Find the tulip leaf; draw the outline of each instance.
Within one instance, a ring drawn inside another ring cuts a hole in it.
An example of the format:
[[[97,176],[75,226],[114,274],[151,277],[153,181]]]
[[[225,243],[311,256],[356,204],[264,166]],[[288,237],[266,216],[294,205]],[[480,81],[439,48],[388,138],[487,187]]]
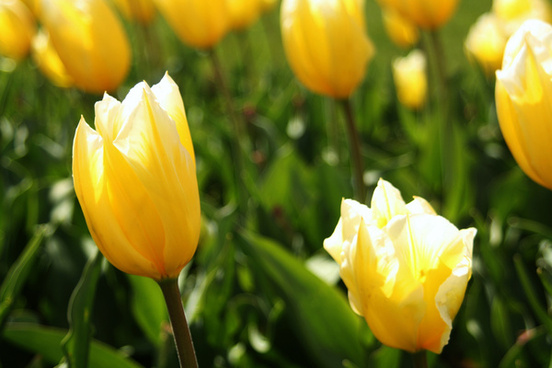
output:
[[[3,339],[21,348],[40,355],[50,364],[57,364],[64,356],[61,345],[62,340],[67,334],[69,330],[41,326],[29,323],[8,323],[2,334]],[[92,339],[90,342],[90,353],[88,363],[88,368],[103,368],[107,367],[128,368],[140,368],[141,366],[115,349],[101,342]]]
[[[256,265],[255,271],[267,277],[276,288],[288,307],[293,322],[291,327],[305,345],[318,367],[339,367],[347,360],[358,366],[365,366],[365,347],[362,342],[366,340],[367,336],[362,336],[362,332],[368,331],[363,325],[362,319],[353,313],[344,295],[314,275],[298,260],[286,251],[283,247],[269,239],[249,233],[242,233],[243,240],[242,244],[243,250],[252,260],[251,264]],[[368,339],[372,340],[371,334]]]
[[[132,299],[131,304],[132,312],[136,321],[149,340],[159,348],[162,341],[161,334],[161,327],[168,319],[167,311],[162,292],[157,283],[153,280],[149,278],[140,276],[128,275],[129,280],[132,288]]]
[[[97,282],[101,272],[101,268],[103,257],[98,250],[95,257],[91,258],[87,264],[80,279],[71,296],[68,312],[68,317],[70,328],[68,333],[62,342],[62,347],[70,367],[87,368],[90,341],[91,337],[90,322],[96,287]]]
[[[0,327],[1,327],[19,294],[28,276],[32,272],[36,257],[39,252],[42,241],[47,234],[51,231],[49,225],[38,226],[33,236],[18,259],[11,267],[4,281],[0,287]]]

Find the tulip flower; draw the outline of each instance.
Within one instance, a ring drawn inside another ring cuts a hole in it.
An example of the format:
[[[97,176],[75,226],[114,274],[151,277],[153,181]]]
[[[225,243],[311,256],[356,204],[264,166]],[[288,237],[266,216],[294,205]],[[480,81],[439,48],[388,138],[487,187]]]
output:
[[[397,45],[402,48],[407,48],[412,46],[418,42],[419,38],[419,29],[407,19],[397,12],[391,9],[382,9],[382,13],[383,23],[386,31],[391,40]]]
[[[348,98],[364,78],[367,64],[374,54],[374,47],[367,35],[365,29],[363,2],[359,0],[283,0],[281,7],[281,29],[285,53],[292,69],[296,76],[306,87],[315,92],[336,98]]]
[[[73,175],[75,190],[91,234],[101,252],[117,268],[127,273],[149,277],[158,281],[176,278],[193,256],[197,246],[200,228],[200,208],[197,181],[195,171],[195,157],[182,99],[177,86],[169,76],[165,75],[161,82],[151,88],[144,82],[137,84],[121,103],[107,94],[95,106],[95,131],[82,118],[77,128],[73,148]]]
[[[32,38],[36,28],[34,18],[27,6],[19,0],[5,0],[0,2],[0,54],[7,57],[18,61],[26,57],[29,52]]]
[[[72,0],[43,0],[41,4],[40,15],[42,23],[49,33],[51,41],[55,48],[68,73],[73,79],[76,86],[84,91],[98,93],[115,90],[126,77],[130,67],[130,46],[122,24],[105,0],[83,0],[76,2]]]
[[[498,119],[503,136],[513,156],[521,168],[533,181],[552,190],[552,113],[550,97],[552,93],[552,72],[549,67],[552,62],[552,26],[539,20],[527,20],[507,42],[504,54],[502,69],[496,72],[496,79],[495,96]]]
[[[529,19],[539,19],[549,23],[552,21],[552,12],[549,4],[547,0],[493,0],[492,11],[501,22],[504,30],[508,37],[512,35],[521,25],[524,22]]]
[[[405,106],[412,109],[419,109],[425,103],[427,95],[427,85],[426,58],[422,51],[417,49],[412,51],[405,57],[395,59],[392,64],[393,76],[399,102]]]
[[[230,25],[232,29],[238,30],[242,30],[246,28],[255,22],[258,18],[260,14],[261,8],[260,0],[227,0],[228,11],[229,11],[228,15],[230,18]]]
[[[206,49],[211,48],[222,39],[229,29],[228,9],[227,0],[154,0],[158,9],[175,32],[185,44],[202,49]]]
[[[383,344],[411,352],[425,350],[440,353],[449,340],[453,320],[460,308],[471,272],[473,240],[476,233],[474,228],[459,230],[445,218],[438,216],[428,202],[418,197],[406,205],[398,190],[389,183],[380,179],[374,192],[370,208],[353,200],[348,199],[342,201],[340,218],[334,233],[324,241],[324,247],[340,267],[340,275],[348,289],[349,301],[353,310],[364,317],[373,333]]]
[[[67,88],[73,85],[73,80],[66,70],[56,50],[52,44],[48,33],[42,28],[34,37],[32,43],[32,56],[39,69],[55,86]]]
[[[143,24],[149,24],[153,19],[155,15],[155,7],[152,0],[112,0],[124,15],[128,19],[132,21],[136,21]]]
[[[487,75],[493,75],[496,70],[501,67],[503,54],[507,39],[506,33],[499,20],[494,13],[485,13],[479,17],[474,25],[470,29],[465,42],[465,47],[466,53],[470,59],[475,60],[482,68]]]
[[[432,30],[439,28],[447,22],[453,14],[456,9],[459,0],[377,0],[383,8],[390,8],[398,12],[409,21],[421,28]]]

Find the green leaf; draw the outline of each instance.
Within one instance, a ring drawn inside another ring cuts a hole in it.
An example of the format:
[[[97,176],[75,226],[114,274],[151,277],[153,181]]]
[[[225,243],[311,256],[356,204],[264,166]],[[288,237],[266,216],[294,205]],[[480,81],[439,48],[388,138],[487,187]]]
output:
[[[4,281],[0,287],[0,328],[8,315],[24,284],[28,277],[32,272],[36,257],[39,252],[42,241],[51,231],[51,227],[46,225],[42,225],[37,227],[32,238],[26,246],[24,250],[17,260],[10,269]]]
[[[256,265],[255,271],[265,275],[277,288],[294,318],[294,322],[291,327],[296,333],[300,341],[304,341],[305,346],[320,367],[338,367],[348,360],[359,366],[365,366],[365,347],[362,343],[367,337],[361,333],[369,331],[363,325],[362,319],[353,313],[344,295],[315,276],[299,261],[290,254],[280,245],[268,239],[249,233],[243,233],[243,250],[252,260],[251,264]],[[368,338],[373,341],[371,334]]]
[[[168,319],[167,309],[165,305],[163,295],[161,290],[156,282],[150,278],[132,275],[127,275],[132,288],[132,297],[131,304],[132,312],[136,321],[149,340],[158,347],[162,342],[161,327]]]
[[[21,348],[41,355],[49,364],[55,364],[63,358],[63,352],[61,346],[61,341],[69,330],[48,327],[27,323],[8,323],[2,335],[3,339]],[[88,362],[89,368],[103,368],[107,367],[128,368],[140,368],[140,365],[113,348],[92,338],[90,345],[90,354]]]
[[[89,346],[91,338],[90,323],[97,281],[100,275],[103,256],[98,250],[96,256],[90,259],[86,266],[80,279],[72,294],[69,302],[68,317],[70,328],[68,333],[62,342],[62,347],[70,367],[79,368],[86,368],[88,362]]]

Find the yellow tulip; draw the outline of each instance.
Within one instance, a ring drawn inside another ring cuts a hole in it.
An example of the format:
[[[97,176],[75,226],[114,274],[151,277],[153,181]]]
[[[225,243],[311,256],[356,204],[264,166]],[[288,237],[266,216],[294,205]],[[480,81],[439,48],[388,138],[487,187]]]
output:
[[[419,109],[426,102],[427,90],[426,58],[422,51],[415,49],[409,53],[406,57],[398,58],[394,60],[392,66],[395,85],[399,102],[405,106],[412,109]]]
[[[394,10],[385,8],[382,11],[383,24],[388,35],[393,42],[400,47],[407,48],[417,43],[419,39],[419,31],[417,27],[407,19]]]
[[[73,80],[70,75],[68,75],[64,65],[58,55],[50,40],[49,34],[42,28],[35,36],[32,43],[32,56],[40,71],[55,85],[59,87],[69,87],[73,85]]]
[[[496,106],[500,127],[505,140],[516,161],[525,173],[534,181],[552,190],[552,107],[551,103],[552,89],[552,72],[550,68],[552,61],[552,26],[539,20],[527,20],[508,41],[505,50],[502,68],[496,72],[496,83],[495,92]]]
[[[158,9],[175,32],[185,44],[198,48],[203,49],[211,48],[222,39],[229,29],[228,7],[227,0],[154,0]]]
[[[374,47],[366,33],[365,26],[363,0],[283,0],[281,7],[281,30],[285,52],[291,68],[301,83],[314,92],[337,98],[346,98],[350,96],[364,78],[367,64],[374,54]]]
[[[190,261],[196,250],[200,229],[200,207],[197,181],[195,171],[195,157],[182,99],[177,84],[167,74],[159,83],[151,88],[144,82],[137,84],[121,103],[107,94],[95,106],[95,131],[82,118],[76,130],[73,148],[73,175],[75,190],[91,234],[101,252],[117,268],[127,273],[149,277],[158,280],[177,277],[185,265]]]
[[[260,0],[227,0],[228,7],[230,20],[230,25],[232,29],[238,30],[242,30],[246,28],[255,22],[258,18],[260,14]]]
[[[512,35],[521,25],[525,21],[529,19],[539,19],[549,23],[552,21],[552,12],[549,3],[545,0],[494,0],[493,2],[492,11],[500,21],[505,32],[508,37]]]
[[[419,27],[432,30],[440,27],[448,21],[456,9],[459,0],[378,0],[381,6],[393,9],[399,13],[408,20]]]
[[[324,247],[340,267],[340,275],[348,289],[350,305],[355,312],[363,316],[374,334],[383,344],[411,352],[425,350],[440,353],[449,340],[453,320],[461,306],[471,271],[473,240],[477,230],[473,228],[459,230],[445,218],[437,215],[427,201],[417,197],[406,205],[399,191],[389,183],[380,179],[372,199],[371,208],[350,199],[342,201],[340,219],[333,234],[324,241]]]
[[[40,15],[43,24],[48,31],[52,42],[68,73],[73,79],[76,86],[85,91],[97,93],[115,90],[126,77],[130,67],[130,46],[122,24],[105,0],[42,0]]]
[[[474,25],[470,29],[464,45],[466,53],[469,59],[474,60],[479,64],[487,75],[493,75],[496,70],[500,68],[507,39],[506,33],[498,19],[494,13],[485,13],[479,17]]]
[[[0,55],[16,60],[20,60],[27,56],[29,52],[32,38],[36,28],[34,18],[27,6],[19,0],[4,0],[0,2]]]
[[[151,22],[155,15],[155,7],[152,0],[112,0],[124,15],[128,19],[132,21],[134,20],[138,22],[143,24],[147,24]]]

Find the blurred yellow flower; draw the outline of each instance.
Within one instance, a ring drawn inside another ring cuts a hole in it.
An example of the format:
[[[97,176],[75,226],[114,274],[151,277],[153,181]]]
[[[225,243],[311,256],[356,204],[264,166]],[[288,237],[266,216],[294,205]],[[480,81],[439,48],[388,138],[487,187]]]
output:
[[[383,24],[388,35],[393,42],[400,47],[405,48],[411,47],[419,41],[419,31],[417,27],[407,19],[397,12],[391,9],[383,8],[382,11]]]
[[[487,75],[494,75],[494,72],[501,67],[504,49],[507,40],[507,36],[498,19],[494,13],[485,13],[479,17],[474,25],[470,29],[464,45],[467,56],[471,60],[475,60],[482,68]]]
[[[29,52],[32,38],[36,29],[33,15],[26,5],[19,0],[2,0],[0,3],[0,54],[7,57],[18,61],[26,57]]]
[[[261,7],[260,0],[227,0],[228,14],[230,18],[230,25],[232,29],[239,30],[245,29],[256,21],[260,15]]]
[[[409,53],[406,57],[398,58],[393,61],[392,68],[395,85],[399,102],[405,106],[412,109],[419,109],[425,103],[427,95],[427,88],[426,57],[422,51],[415,49]]]
[[[419,27],[425,29],[437,29],[446,23],[453,14],[456,9],[459,0],[377,0],[383,8],[389,8],[395,10],[408,20]]]
[[[505,140],[515,159],[524,172],[534,181],[552,190],[552,106],[551,102],[552,90],[552,71],[549,67],[552,63],[552,26],[539,20],[527,20],[508,41],[505,49],[502,69],[496,72],[496,84],[495,95],[497,112],[501,130]]]
[[[424,199],[416,197],[406,205],[399,191],[389,183],[380,179],[372,199],[371,208],[350,199],[342,200],[341,217],[333,234],[324,241],[324,247],[340,267],[340,274],[348,290],[349,300],[353,310],[364,317],[373,333],[383,344],[411,352],[425,350],[440,353],[449,340],[453,320],[460,308],[471,272],[473,240],[477,231],[473,228],[459,230],[445,218],[438,216]]]
[[[552,12],[549,4],[547,0],[493,0],[492,11],[502,24],[504,31],[509,38],[521,25],[524,22],[529,19],[539,19],[549,23],[552,21]]]
[[[200,229],[200,209],[194,152],[183,103],[178,87],[167,74],[159,83],[151,88],[143,81],[132,88],[122,103],[106,94],[102,101],[95,103],[95,131],[82,118],[76,130],[73,148],[73,177],[76,194],[81,205],[89,230],[99,249],[114,266],[127,273],[149,277],[158,280],[177,277],[185,265],[190,261],[196,250]]]
[[[49,34],[42,28],[34,37],[32,43],[32,56],[39,69],[55,86],[68,88],[73,85],[73,80],[70,75],[68,75],[64,65],[58,55],[50,40]]]
[[[364,78],[367,64],[374,54],[374,47],[366,33],[365,26],[363,0],[283,0],[281,7],[281,30],[285,52],[291,68],[301,83],[314,92],[337,98],[346,98],[351,95]]]
[[[136,21],[143,24],[149,24],[153,19],[156,13],[155,7],[152,0],[112,0],[124,15],[128,19],[132,21]]]
[[[69,75],[73,78],[76,87],[88,92],[101,93],[115,90],[126,77],[130,67],[131,52],[129,43],[124,29],[120,21],[105,0],[43,0],[41,4],[40,19],[49,33],[52,42]]]
[[[227,0],[154,0],[157,7],[160,12],[165,18],[171,27],[184,43],[190,46],[203,49],[211,48],[222,39],[225,34],[229,31],[229,24]]]

